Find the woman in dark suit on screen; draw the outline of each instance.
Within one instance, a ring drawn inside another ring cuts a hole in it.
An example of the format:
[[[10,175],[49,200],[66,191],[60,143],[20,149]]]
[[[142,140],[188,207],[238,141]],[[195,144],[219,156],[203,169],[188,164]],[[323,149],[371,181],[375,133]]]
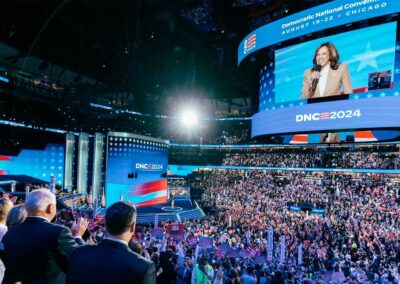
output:
[[[352,86],[349,72],[347,64],[339,62],[339,54],[335,46],[332,43],[328,42],[322,44],[316,49],[313,60],[313,67],[305,71],[304,76],[301,98],[304,99],[316,98],[321,97],[336,96],[341,94],[341,87],[343,87],[343,93],[348,94],[352,93]]]

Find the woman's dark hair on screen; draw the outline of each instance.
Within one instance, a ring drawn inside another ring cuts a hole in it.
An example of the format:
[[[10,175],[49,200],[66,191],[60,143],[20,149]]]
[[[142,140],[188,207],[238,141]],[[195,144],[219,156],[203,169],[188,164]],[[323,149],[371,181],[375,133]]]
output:
[[[337,70],[340,64],[339,59],[340,58],[339,53],[335,45],[330,42],[325,42],[318,46],[314,54],[313,60],[313,64],[312,71],[314,71],[316,70],[317,62],[317,55],[319,50],[323,47],[327,47],[327,48],[329,52],[329,56],[330,66],[333,70]]]

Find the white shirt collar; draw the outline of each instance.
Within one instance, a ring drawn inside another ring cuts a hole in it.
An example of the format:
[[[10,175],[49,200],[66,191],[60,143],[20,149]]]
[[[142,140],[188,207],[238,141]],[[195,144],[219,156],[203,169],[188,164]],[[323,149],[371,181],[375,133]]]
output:
[[[109,240],[121,243],[126,245],[127,246],[128,246],[128,242],[124,241],[125,240],[118,239],[111,237],[106,237],[107,240]]]
[[[318,85],[321,97],[324,96],[324,92],[327,84],[327,80],[329,69],[330,71],[330,67],[331,66],[327,65],[321,70],[320,75],[322,76],[320,77]]]

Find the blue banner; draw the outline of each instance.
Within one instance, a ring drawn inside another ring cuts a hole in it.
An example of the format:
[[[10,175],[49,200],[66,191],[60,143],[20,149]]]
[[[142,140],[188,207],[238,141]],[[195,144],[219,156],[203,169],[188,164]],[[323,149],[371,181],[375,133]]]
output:
[[[290,205],[289,210],[294,211],[299,211],[302,209],[300,207],[296,206],[291,206]]]
[[[325,210],[323,209],[313,208],[311,212],[312,214],[322,216],[322,218],[325,214]]]
[[[303,11],[261,27],[246,36],[239,45],[238,56],[238,66],[244,58],[258,50],[274,44],[314,32],[330,28],[364,20],[371,18],[382,16],[400,11],[400,1],[386,0],[337,0]]]
[[[277,110],[266,111],[257,113],[253,116],[252,133],[252,137],[263,135],[291,133],[296,133],[316,131],[356,129],[391,128],[398,127],[400,122],[400,96],[394,97],[386,97],[366,99],[343,100],[331,102],[305,105],[294,108],[284,108]]]

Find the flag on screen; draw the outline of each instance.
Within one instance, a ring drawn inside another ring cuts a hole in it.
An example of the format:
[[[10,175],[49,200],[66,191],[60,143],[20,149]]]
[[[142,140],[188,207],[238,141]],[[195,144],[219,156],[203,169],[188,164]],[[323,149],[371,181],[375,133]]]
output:
[[[320,113],[320,118],[321,120],[330,119],[330,113],[328,112],[322,112],[324,113]]]
[[[245,52],[249,51],[249,50],[254,48],[256,45],[256,33],[255,33],[251,35],[245,40],[244,44],[244,48]]]

